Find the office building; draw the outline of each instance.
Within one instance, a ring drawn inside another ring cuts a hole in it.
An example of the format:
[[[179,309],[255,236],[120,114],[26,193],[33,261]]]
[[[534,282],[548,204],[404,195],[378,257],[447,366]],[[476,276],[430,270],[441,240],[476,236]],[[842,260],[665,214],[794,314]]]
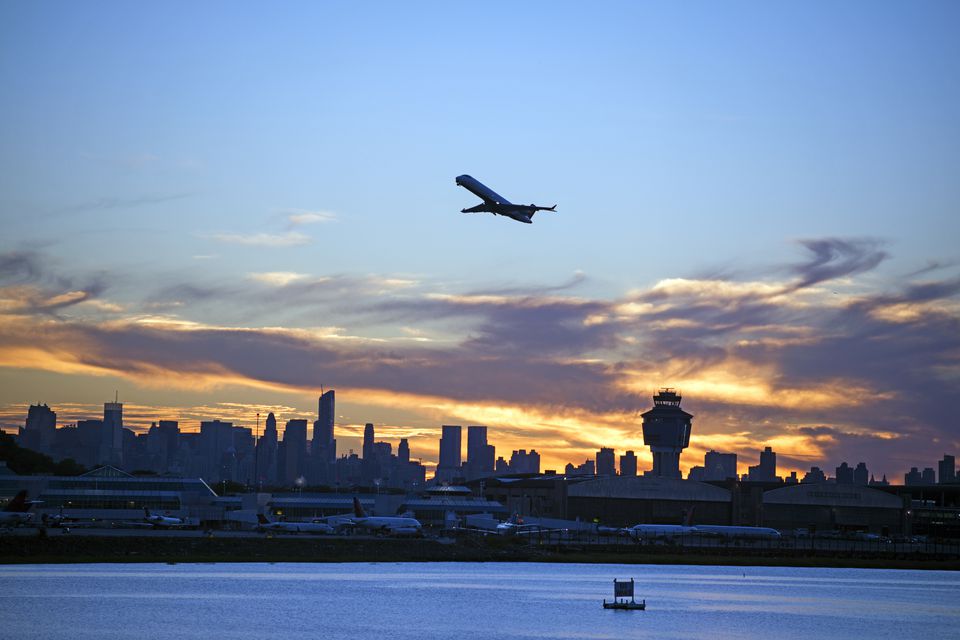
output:
[[[611,476],[616,475],[615,462],[615,453],[613,449],[603,447],[595,454],[597,475],[604,476]]]
[[[460,425],[443,425],[439,446],[439,455],[438,464],[435,476],[439,480],[450,480],[459,476],[461,471],[462,447],[461,443],[462,429]]]
[[[25,427],[20,431],[20,445],[48,455],[52,454],[55,436],[57,415],[45,404],[38,404],[29,406]]]
[[[950,484],[957,481],[955,456],[945,454],[942,460],[938,462],[938,475],[940,484]]]
[[[487,426],[467,426],[467,460],[465,466],[465,478],[470,479],[492,475],[495,467],[495,447],[487,443]]]
[[[779,480],[776,474],[776,453],[768,445],[760,454],[760,460],[758,465],[748,467],[748,480],[756,482],[775,482]]]
[[[620,476],[636,476],[638,468],[637,458],[634,451],[628,450],[624,455],[620,456]]]
[[[842,462],[835,470],[836,474],[836,480],[837,484],[854,484],[854,471],[846,462]]]
[[[737,454],[733,453],[722,453],[711,450],[705,453],[704,460],[704,474],[703,479],[709,481],[723,481],[731,478],[735,479],[738,477],[737,470]]]
[[[104,406],[103,420],[101,429],[100,456],[100,462],[119,468],[123,467],[123,432],[122,403],[116,402],[106,402]]]

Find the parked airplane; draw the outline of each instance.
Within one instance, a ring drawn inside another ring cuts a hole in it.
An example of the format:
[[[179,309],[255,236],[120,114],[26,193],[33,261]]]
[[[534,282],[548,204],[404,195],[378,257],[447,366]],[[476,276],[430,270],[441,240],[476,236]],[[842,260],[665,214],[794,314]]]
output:
[[[296,522],[272,521],[268,519],[262,514],[258,514],[259,530],[270,532],[295,533],[331,534],[335,532],[334,527],[320,522]]]
[[[17,526],[28,523],[32,519],[33,515],[29,510],[35,502],[26,500],[27,490],[21,490],[11,499],[0,513],[0,526]]]
[[[632,527],[626,528],[624,531],[631,537],[638,540],[643,539],[661,539],[692,534],[696,532],[696,528],[691,525],[693,514],[693,508],[687,510],[682,525],[660,524],[638,524]]]
[[[455,178],[455,183],[465,188],[483,200],[483,204],[461,210],[462,213],[489,212],[498,215],[509,217],[520,222],[530,224],[535,213],[540,210],[555,211],[557,204],[550,207],[545,207],[534,205],[524,205],[514,204],[490,189],[469,175],[461,175]]]
[[[186,526],[187,522],[183,519],[174,517],[157,514],[151,514],[150,510],[146,507],[144,507],[144,522],[151,525],[156,528],[181,527]]]
[[[655,524],[637,524],[624,530],[631,537],[635,539],[653,539],[670,538],[684,535],[688,535],[696,532],[696,528],[685,525]]]
[[[698,525],[694,527],[694,533],[703,535],[730,538],[778,539],[781,537],[780,532],[775,529],[764,527],[736,526],[708,525]]]
[[[358,499],[354,496],[354,515],[353,522],[358,526],[374,531],[396,535],[420,535],[422,531],[422,524],[414,518],[403,516],[367,516]]]

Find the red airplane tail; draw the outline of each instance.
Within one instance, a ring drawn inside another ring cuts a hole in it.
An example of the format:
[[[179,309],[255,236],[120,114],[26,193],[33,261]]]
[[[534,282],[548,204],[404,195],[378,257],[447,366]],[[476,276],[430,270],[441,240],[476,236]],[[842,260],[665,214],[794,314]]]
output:
[[[354,496],[353,501],[354,513],[356,517],[361,518],[367,517],[362,507],[358,498]]]
[[[24,513],[28,511],[32,503],[27,502],[26,497],[27,493],[26,490],[22,490],[16,494],[15,497],[9,501],[3,510],[4,512]]]

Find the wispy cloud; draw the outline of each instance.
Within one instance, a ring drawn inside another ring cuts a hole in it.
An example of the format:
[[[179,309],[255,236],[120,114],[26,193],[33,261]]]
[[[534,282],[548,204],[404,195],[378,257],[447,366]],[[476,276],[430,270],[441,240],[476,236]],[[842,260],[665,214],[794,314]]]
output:
[[[226,244],[235,244],[251,246],[274,247],[286,247],[303,245],[311,243],[311,238],[303,233],[292,231],[278,234],[262,233],[246,234],[226,233],[214,234],[210,236],[215,241]]]
[[[105,196],[56,209],[50,212],[50,215],[57,215],[102,210],[125,209],[159,204],[187,198],[194,196],[196,192],[182,192],[169,194],[149,194],[131,197]]]
[[[5,288],[0,278],[0,365],[81,374],[126,376],[141,385],[214,389],[225,384],[310,393],[321,380],[370,405],[400,410],[434,421],[486,422],[515,446],[536,447],[553,463],[590,456],[599,444],[642,450],[635,412],[649,406],[649,396],[658,386],[678,386],[686,392],[685,404],[696,416],[697,447],[722,446],[733,442],[778,443],[785,460],[831,463],[868,456],[872,467],[891,474],[929,461],[931,441],[946,451],[960,449],[950,398],[960,397],[960,278],[898,283],[873,293],[855,278],[880,262],[876,247],[824,241],[807,264],[781,280],[671,279],[610,299],[573,295],[556,287],[516,287],[439,295],[431,284],[389,276],[310,276],[295,272],[256,272],[246,277],[268,286],[258,287],[238,281],[170,285],[108,318],[84,310],[103,290],[34,272],[29,283],[21,279],[31,272],[22,258],[9,257]],[[859,291],[855,296],[822,291],[811,284],[832,277],[852,278]],[[269,309],[263,320],[243,326],[236,312],[224,318],[222,309]],[[277,309],[299,309],[303,323],[278,326]],[[176,316],[154,316],[147,306],[177,300]],[[829,438],[802,429],[831,429]],[[69,320],[50,312],[70,307]],[[897,433],[897,447],[889,447],[889,433]]]
[[[288,228],[293,228],[304,225],[333,222],[338,220],[337,215],[331,212],[323,211],[315,211],[300,209],[287,209],[280,212],[287,217]]]
[[[249,279],[268,285],[281,287],[286,286],[296,281],[302,280],[308,277],[306,274],[291,272],[263,272],[259,273],[251,273],[247,275]]]

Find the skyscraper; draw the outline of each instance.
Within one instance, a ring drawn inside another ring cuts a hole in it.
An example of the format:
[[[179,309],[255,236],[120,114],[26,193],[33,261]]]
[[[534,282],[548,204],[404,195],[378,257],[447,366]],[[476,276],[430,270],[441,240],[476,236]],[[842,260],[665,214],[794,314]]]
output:
[[[722,453],[711,450],[705,453],[704,460],[704,480],[709,481],[722,481],[730,478],[737,479],[737,454],[733,453]]]
[[[103,422],[101,432],[100,462],[118,467],[123,467],[123,434],[122,403],[116,402],[106,402],[104,406]]]
[[[596,454],[596,467],[597,475],[604,476],[611,476],[616,475],[615,462],[615,453],[613,449],[603,447]]]
[[[945,454],[942,460],[938,462],[938,475],[940,484],[948,484],[956,482],[956,465],[955,456]]]
[[[45,404],[37,404],[29,407],[24,430],[21,436],[21,442],[22,446],[47,454],[52,453],[53,444],[56,428],[56,414]]]
[[[636,476],[638,467],[637,458],[634,451],[628,450],[624,455],[620,456],[620,475],[625,476]]]
[[[491,475],[494,471],[495,459],[495,448],[487,443],[487,426],[468,426],[467,441],[467,461],[465,467],[465,476],[470,479]]]
[[[328,390],[318,398],[318,418],[313,424],[313,434],[307,476],[312,485],[330,484],[335,480],[336,442],[334,438],[335,394],[334,390]]]
[[[336,441],[334,437],[335,405],[335,390],[328,390],[320,396],[318,402],[318,420],[314,422],[312,446],[312,454],[319,461],[329,464],[336,463]]]
[[[867,466],[864,462],[859,462],[853,472],[853,480],[855,484],[864,486],[868,485],[870,476]]]
[[[292,419],[287,421],[282,441],[284,453],[283,481],[288,484],[292,484],[305,475],[305,470],[307,434],[307,419]]]
[[[462,456],[462,429],[460,425],[443,425],[439,446],[439,456],[436,477],[442,480],[448,480],[459,475]]]
[[[653,458],[653,468],[649,475],[662,477],[681,478],[679,461],[682,450],[688,446],[692,427],[692,415],[680,409],[682,396],[673,389],[663,388],[653,397],[654,408],[642,414],[643,421],[642,426],[644,442],[651,450]]]
[[[854,484],[854,471],[846,462],[842,462],[840,466],[836,467],[835,471],[836,477],[836,482],[839,484]]]
[[[277,459],[278,435],[275,416],[271,411],[266,419],[264,432],[257,444],[257,476],[256,483],[258,489],[265,484],[269,485],[277,482]]]
[[[373,448],[375,437],[374,425],[370,422],[365,424],[362,448],[362,458],[365,460],[373,460]]]
[[[408,440],[407,438],[402,438],[398,446],[398,453],[397,453],[400,463],[405,464],[410,463],[410,450]]]
[[[760,453],[760,460],[758,465],[748,467],[748,480],[760,482],[774,482],[778,480],[776,473],[776,454],[769,445]]]

